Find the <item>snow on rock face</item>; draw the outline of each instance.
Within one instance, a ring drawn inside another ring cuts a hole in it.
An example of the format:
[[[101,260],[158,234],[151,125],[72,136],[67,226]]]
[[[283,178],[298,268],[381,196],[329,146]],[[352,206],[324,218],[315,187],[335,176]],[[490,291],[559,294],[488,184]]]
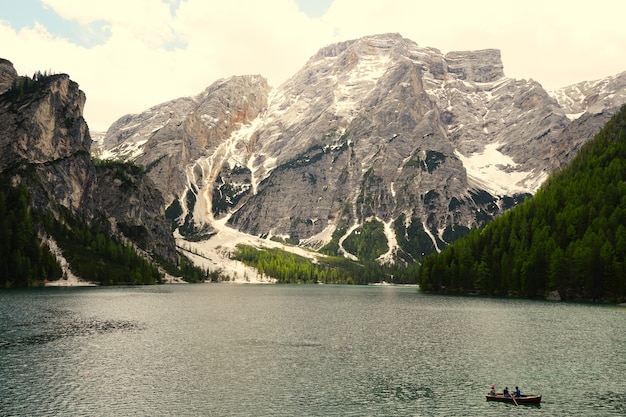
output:
[[[337,83],[335,91],[333,107],[337,116],[351,118],[359,111],[359,101],[375,88],[378,80],[385,72],[391,59],[389,55],[371,53],[360,56],[352,55],[355,62],[348,72],[338,75],[336,79]]]
[[[467,172],[468,182],[473,188],[485,190],[494,196],[509,196],[519,194],[534,194],[548,176],[547,172],[542,172],[537,176],[533,172],[514,170],[518,165],[512,158],[501,153],[499,149],[503,144],[495,143],[493,144],[488,144],[482,152],[464,156],[458,150],[454,153],[461,161]]]
[[[250,126],[251,122],[267,107],[269,88],[264,78],[250,75],[234,77],[217,81],[195,97],[181,98],[155,106],[140,114],[124,116],[112,125],[105,135],[103,157],[116,158],[133,161],[144,166],[169,203],[185,195],[191,187],[202,188],[206,183],[210,188],[223,163],[233,158],[247,159],[247,151],[241,141],[225,143],[235,133]],[[205,216],[202,221],[210,218]]]
[[[253,164],[260,179],[255,194],[231,217],[231,224],[247,232],[261,235],[268,230],[307,242],[323,233],[331,223],[336,229],[344,222],[361,222],[372,214],[387,223],[402,213],[417,219],[411,224],[425,223],[434,237],[456,224],[474,227],[482,224],[475,212],[488,210],[468,197],[468,189],[485,190],[493,196],[532,193],[543,174],[541,163],[527,157],[528,149],[542,149],[559,134],[566,119],[562,114],[546,115],[543,108],[557,105],[537,83],[504,78],[499,52],[494,50],[443,54],[434,48],[423,48],[397,35],[382,35],[326,47],[310,59],[307,65],[274,93],[264,123],[258,129],[257,153],[260,161],[277,161],[273,171],[265,164]],[[453,216],[449,212],[450,201],[460,201]],[[347,204],[353,206],[350,212],[341,209]],[[527,143],[534,135],[536,143]]]
[[[322,47],[300,71],[278,88],[272,89],[258,76],[236,77],[216,82],[196,97],[180,99],[154,107],[139,115],[124,117],[110,128],[104,141],[110,155],[122,155],[144,165],[170,203],[177,200],[181,207],[180,219],[196,228],[215,227],[227,217],[229,226],[259,237],[279,236],[320,249],[339,230],[347,230],[340,240],[370,217],[383,222],[390,250],[383,258],[387,260],[403,250],[416,259],[449,243],[463,229],[480,226],[506,209],[503,200],[517,201],[520,195],[533,194],[550,173],[570,160],[579,145],[592,137],[601,119],[578,118],[573,129],[572,114],[598,112],[624,101],[624,74],[604,81],[573,86],[550,95],[535,81],[506,78],[499,50],[465,51],[444,54],[434,48],[422,47],[396,34],[382,34]]]
[[[607,109],[619,107],[626,102],[626,71],[619,74],[598,80],[592,81],[586,81],[565,87],[549,92],[557,101],[567,115],[571,120],[575,120],[585,113],[599,113]]]
[[[535,190],[528,190],[523,182],[531,173],[526,172],[512,171],[517,165],[512,158],[502,154],[498,149],[502,144],[497,143],[486,145],[484,152],[464,156],[455,150],[455,155],[460,159],[467,171],[468,179],[469,183],[475,187],[487,191],[494,196],[501,195],[510,195],[519,194]]]

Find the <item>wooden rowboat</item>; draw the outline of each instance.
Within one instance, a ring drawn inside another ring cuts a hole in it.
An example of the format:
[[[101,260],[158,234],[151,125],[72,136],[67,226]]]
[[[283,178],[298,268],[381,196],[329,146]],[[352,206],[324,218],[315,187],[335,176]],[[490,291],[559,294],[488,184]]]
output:
[[[505,397],[502,393],[496,393],[495,395],[487,394],[486,397],[487,401],[491,401],[506,402],[512,403],[516,402],[519,404],[540,404],[541,400],[541,395],[522,395],[518,397],[509,396]]]

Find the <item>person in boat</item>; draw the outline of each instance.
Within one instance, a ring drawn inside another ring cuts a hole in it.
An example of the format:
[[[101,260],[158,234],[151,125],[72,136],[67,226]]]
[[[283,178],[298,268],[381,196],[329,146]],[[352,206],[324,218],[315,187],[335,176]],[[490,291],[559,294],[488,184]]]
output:
[[[506,397],[510,397],[510,395],[508,387],[505,387],[503,391],[503,396]]]
[[[489,393],[490,395],[495,396],[496,394],[496,389],[495,385],[492,385],[490,390]]]
[[[515,389],[514,393],[513,391],[514,396],[518,398],[521,397],[521,392],[519,388],[519,387],[516,386]]]

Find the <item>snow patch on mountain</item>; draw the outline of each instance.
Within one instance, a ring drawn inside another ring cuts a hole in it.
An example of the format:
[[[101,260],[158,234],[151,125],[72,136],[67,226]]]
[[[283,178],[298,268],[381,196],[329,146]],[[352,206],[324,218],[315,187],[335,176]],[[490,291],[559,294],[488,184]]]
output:
[[[333,106],[337,115],[349,118],[353,117],[360,109],[359,102],[365,98],[370,91],[374,89],[379,78],[388,70],[391,59],[390,55],[362,55],[353,69],[348,72],[346,79],[341,79],[344,77],[334,77],[338,81],[337,86],[334,92],[334,102]]]
[[[428,226],[425,221],[422,221],[422,225],[423,229],[430,238],[433,243],[437,253],[441,252],[441,250],[438,245],[437,240],[428,227]]]
[[[495,196],[502,195],[511,195],[519,193],[534,193],[537,188],[528,188],[525,181],[531,176],[531,172],[512,171],[518,164],[513,161],[510,157],[501,153],[498,148],[502,146],[501,142],[486,145],[483,151],[471,154],[466,156],[455,150],[455,154],[461,161],[467,172],[469,184],[478,188],[486,190]]]
[[[143,139],[136,141],[126,141],[114,148],[108,149],[103,150],[100,155],[100,158],[104,160],[118,160],[133,161],[143,154],[144,150],[143,149],[145,144],[147,143],[148,139]]]
[[[220,271],[220,275],[229,277],[231,283],[276,283],[275,279],[262,274],[256,269],[236,260],[232,259],[232,255],[240,244],[261,248],[279,248],[313,260],[317,260],[317,254],[305,248],[289,245],[284,245],[279,242],[265,239],[241,232],[227,226],[228,217],[212,222],[216,232],[210,239],[196,242],[185,240],[176,230],[175,235],[178,246],[185,251],[186,256],[190,257],[194,264],[212,272]]]
[[[593,81],[586,81],[554,90],[548,91],[549,95],[554,98],[563,109],[565,113],[570,120],[575,120],[586,112],[592,113],[592,114],[601,112],[605,109],[620,106],[626,102],[626,71],[622,73],[612,76]]]
[[[357,261],[358,261],[358,258],[354,255],[346,250],[343,246],[343,242],[357,229],[362,226],[361,225],[360,223],[354,223],[339,240],[338,244],[339,248],[339,252],[345,257],[352,260]]]
[[[394,220],[392,219],[387,222],[377,218],[384,226],[384,232],[387,239],[388,251],[377,258],[377,261],[383,264],[391,264],[395,262],[395,255],[399,249],[399,245],[397,241],[395,231],[393,226]]]
[[[55,281],[46,281],[44,286],[94,286],[95,284],[84,280],[74,274],[70,267],[70,265],[66,258],[64,257],[63,252],[59,247],[55,239],[48,235],[41,235],[40,237],[42,244],[47,245],[50,251],[57,261],[63,272],[63,278]]]
[[[195,265],[212,272],[220,272],[221,276],[228,277],[230,283],[274,283],[275,280],[262,274],[258,270],[231,258],[238,244],[244,244],[257,247],[264,245],[270,241],[262,241],[256,237],[239,232],[225,226],[223,221],[213,223],[219,230],[211,239],[198,242],[187,241],[176,231],[175,236],[178,245],[192,261]]]
[[[212,198],[214,185],[222,166],[227,165],[232,169],[237,165],[245,166],[247,160],[244,149],[240,146],[242,140],[247,140],[255,129],[259,122],[258,117],[250,123],[246,124],[234,131],[228,139],[218,145],[215,151],[208,156],[202,157],[186,167],[185,172],[187,179],[187,187],[184,194],[191,191],[196,197],[196,202],[193,208],[193,215],[196,225],[214,223],[212,208]],[[183,211],[183,219],[187,214],[189,210],[184,199],[181,203]]]
[[[301,241],[300,244],[306,247],[309,247],[315,250],[321,249],[324,245],[332,240],[332,236],[336,229],[336,225],[332,224],[328,224],[328,226],[319,233]]]

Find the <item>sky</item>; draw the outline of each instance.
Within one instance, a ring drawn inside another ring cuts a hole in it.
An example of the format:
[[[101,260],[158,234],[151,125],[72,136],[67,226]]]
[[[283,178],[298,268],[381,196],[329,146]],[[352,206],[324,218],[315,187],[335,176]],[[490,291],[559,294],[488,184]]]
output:
[[[298,71],[321,48],[332,43],[383,33],[398,33],[424,47],[433,47],[443,52],[495,48],[501,51],[505,75],[516,79],[534,79],[550,90],[583,81],[592,81],[626,71],[626,3],[622,0],[597,0],[581,5],[570,0],[526,0],[522,2],[495,0],[447,0],[443,3],[430,0],[28,0],[0,0],[0,57],[11,61],[19,74],[32,76],[36,71],[70,74],[87,96],[84,116],[92,131],[104,131],[117,119],[128,113],[139,113],[154,105],[180,97],[196,95],[217,80],[236,75],[259,74],[267,78],[271,86],[277,87]]]

